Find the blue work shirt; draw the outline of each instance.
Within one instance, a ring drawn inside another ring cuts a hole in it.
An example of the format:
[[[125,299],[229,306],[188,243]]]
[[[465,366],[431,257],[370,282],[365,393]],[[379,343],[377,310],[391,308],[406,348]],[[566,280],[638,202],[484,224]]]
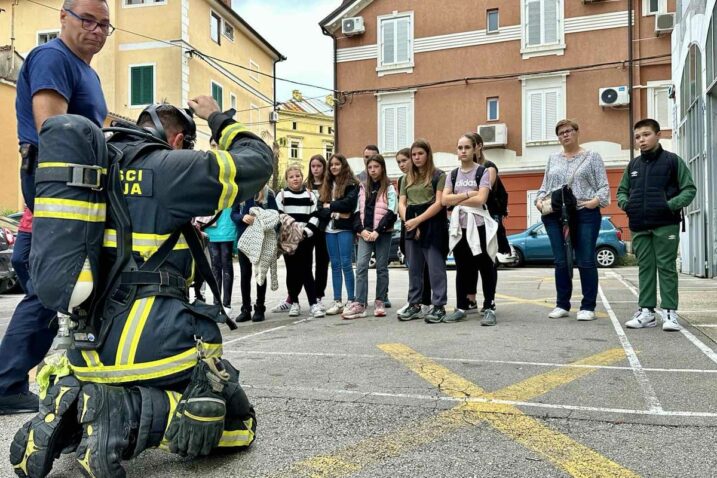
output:
[[[28,143],[38,146],[39,140],[32,110],[32,96],[42,90],[52,90],[64,97],[68,104],[68,113],[84,116],[94,122],[98,127],[102,127],[108,112],[99,77],[91,67],[71,51],[61,40],[57,38],[32,50],[27,57],[20,71],[17,83],[16,107],[19,144]]]

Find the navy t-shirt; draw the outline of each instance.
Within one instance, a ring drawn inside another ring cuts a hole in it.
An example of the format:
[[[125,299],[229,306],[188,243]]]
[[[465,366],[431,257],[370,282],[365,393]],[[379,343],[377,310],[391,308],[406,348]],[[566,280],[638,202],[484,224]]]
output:
[[[108,111],[98,75],[92,68],[77,56],[58,38],[33,49],[27,57],[21,69],[17,83],[16,111],[17,115],[19,144],[26,143],[37,145],[39,141],[32,111],[32,96],[42,90],[52,90],[63,96],[68,103],[68,113],[84,116],[94,122],[98,127],[102,127]]]

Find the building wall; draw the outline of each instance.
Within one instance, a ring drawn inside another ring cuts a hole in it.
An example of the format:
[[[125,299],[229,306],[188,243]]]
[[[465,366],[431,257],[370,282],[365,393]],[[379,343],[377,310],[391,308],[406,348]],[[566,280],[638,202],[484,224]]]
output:
[[[5,146],[0,151],[0,171],[2,171],[2,187],[0,187],[0,210],[6,210],[21,211],[23,202],[19,184],[19,174],[20,158],[18,152],[16,131],[17,125],[14,114],[15,92],[15,85],[0,78],[0,122],[3,126],[0,130],[0,144]]]
[[[329,144],[333,146],[334,142],[333,134],[329,134],[329,128],[333,128],[333,118],[325,115],[313,115],[290,112],[285,110],[280,110],[277,126],[277,140],[280,146],[278,170],[279,174],[278,183],[282,183],[287,165],[296,163],[300,164],[303,174],[307,176],[310,158],[314,155],[320,154],[328,160],[325,153],[325,145]],[[297,160],[290,159],[290,139],[300,140],[302,147]],[[295,131],[291,126],[294,122],[298,125]],[[322,126],[324,133],[319,133]]]

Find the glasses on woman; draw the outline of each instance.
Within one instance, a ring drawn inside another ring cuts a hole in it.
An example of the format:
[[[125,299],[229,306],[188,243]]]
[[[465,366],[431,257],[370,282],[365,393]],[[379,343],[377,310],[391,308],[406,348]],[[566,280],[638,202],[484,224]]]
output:
[[[99,22],[93,19],[89,18],[85,18],[78,15],[69,9],[62,9],[76,19],[81,21],[82,28],[87,31],[93,32],[99,27],[100,31],[107,36],[111,35],[114,32],[115,28],[114,26],[107,22]]]
[[[558,137],[565,136],[572,134],[574,131],[575,133],[575,129],[567,129],[557,133],[557,135]]]

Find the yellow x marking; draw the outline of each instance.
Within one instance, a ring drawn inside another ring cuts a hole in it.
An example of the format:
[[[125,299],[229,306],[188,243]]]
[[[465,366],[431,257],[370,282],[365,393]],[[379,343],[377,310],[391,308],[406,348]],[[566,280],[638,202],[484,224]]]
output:
[[[323,478],[337,478],[349,476],[358,472],[367,466],[379,463],[431,442],[459,429],[485,421],[493,427],[529,449],[541,455],[573,476],[584,478],[598,476],[637,477],[633,472],[526,415],[515,406],[503,404],[466,401],[454,408],[442,412],[431,418],[400,429],[393,433],[368,438],[339,450],[330,455],[318,455],[294,464],[284,473],[276,476]],[[559,387],[594,372],[592,368],[566,367],[540,374],[492,393],[488,393],[478,386],[402,344],[383,344],[378,347],[445,394],[455,398],[474,398],[519,401],[528,401]],[[578,361],[574,365],[609,365],[624,358],[623,349],[612,349]]]

